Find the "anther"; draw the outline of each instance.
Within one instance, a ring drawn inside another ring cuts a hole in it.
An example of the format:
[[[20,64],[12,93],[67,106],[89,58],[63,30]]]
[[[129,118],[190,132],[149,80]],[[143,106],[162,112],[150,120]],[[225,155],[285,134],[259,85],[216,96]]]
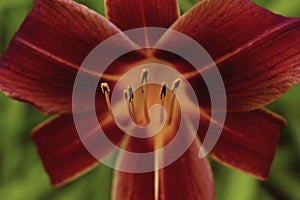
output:
[[[163,82],[162,85],[160,95],[160,99],[161,99],[166,96],[166,82]]]
[[[128,106],[129,112],[132,117],[132,118],[135,122],[137,119],[135,113],[135,106],[133,100],[134,96],[132,87],[129,85],[127,88],[127,90],[124,90],[125,99],[129,102]]]
[[[128,94],[127,90],[124,90],[124,96],[127,103],[128,101]]]
[[[140,80],[142,85],[143,101],[143,110],[144,116],[146,120],[146,121],[150,121],[150,119],[148,115],[147,106],[147,87],[146,83],[148,82],[149,72],[147,68],[146,68],[142,70]]]
[[[101,83],[101,85],[100,86],[103,94],[108,93],[109,94],[110,93],[110,89],[108,84],[105,82],[106,83]]]
[[[133,90],[131,86],[128,86],[128,94],[129,102],[133,101],[131,100],[134,99],[134,97]]]
[[[140,80],[143,86],[142,91],[143,94],[145,92],[145,88],[146,86],[145,85],[148,81],[148,76],[149,72],[147,68],[146,68],[142,70]]]
[[[163,82],[161,88],[160,97],[162,108],[160,115],[160,119],[161,125],[164,121],[164,108],[165,98],[166,94],[167,86],[166,82]]]
[[[178,78],[177,79],[173,81],[172,88],[171,92],[172,91],[174,93],[175,93],[181,82],[181,80],[182,79]]]
[[[105,100],[106,100],[107,107],[109,110],[110,112],[111,110],[111,106],[109,97],[110,91],[110,89],[108,83],[104,82],[106,83],[101,83],[100,87],[101,87],[102,92],[105,96]]]
[[[140,80],[142,84],[144,84],[148,82],[148,78],[149,72],[147,68],[143,69],[142,71]]]

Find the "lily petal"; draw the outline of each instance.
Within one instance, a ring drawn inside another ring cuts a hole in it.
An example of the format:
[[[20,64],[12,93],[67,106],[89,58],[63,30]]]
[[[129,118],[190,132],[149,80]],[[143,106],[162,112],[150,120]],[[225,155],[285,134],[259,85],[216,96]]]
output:
[[[226,165],[228,165],[253,175],[264,180],[268,178],[269,172],[279,138],[280,129],[285,125],[285,120],[278,116],[266,110],[261,110],[263,109],[245,113],[237,113],[227,114],[226,122],[219,140],[210,153],[215,159]],[[197,132],[202,140],[206,136],[208,120],[204,115],[201,120],[200,130]],[[216,122],[210,121],[216,126],[220,125]]]
[[[73,85],[76,74],[82,62],[89,52],[97,45],[104,40],[113,35],[120,32],[116,27],[103,17],[85,7],[71,0],[36,0],[32,10],[20,29],[14,37],[6,53],[0,61],[0,89],[9,96],[16,99],[32,103],[40,110],[45,113],[71,113],[71,101]]]
[[[212,57],[217,65],[224,80],[228,101],[228,111],[241,112],[254,110],[262,107],[270,103],[285,93],[291,88],[300,82],[300,18],[287,18],[272,13],[256,5],[249,0],[209,0],[201,2],[185,14],[176,22],[170,28],[183,33],[194,39],[205,48]],[[184,73],[186,77],[191,79],[199,75],[196,70]],[[172,38],[164,37],[165,45],[175,44]],[[202,68],[203,73],[208,72],[212,65],[210,62]],[[196,85],[195,88],[201,93],[201,86]],[[176,48],[181,48],[179,44]]]
[[[113,186],[113,199],[116,200],[122,199],[123,200],[136,200],[143,199],[147,200],[158,199],[205,199],[209,200],[214,199],[214,189],[212,175],[208,161],[205,159],[198,159],[199,144],[195,141],[185,153],[177,160],[173,163],[157,172],[139,173],[127,173],[115,170]],[[122,161],[126,163],[126,160]],[[155,174],[158,173],[158,176]]]
[[[151,200],[155,199],[154,196],[154,174],[153,172],[143,173],[130,173],[122,172],[115,170],[113,182],[113,187],[112,192],[113,192],[112,196],[112,200],[137,200],[142,199],[147,200]]]
[[[50,177],[52,183],[55,188],[71,181],[92,169],[99,164],[99,159],[113,150],[103,144],[98,144],[101,148],[97,159],[89,153],[79,136],[75,127],[72,116],[67,115],[65,116],[60,116],[50,120],[36,128],[32,134],[32,138],[37,147],[45,168]],[[102,128],[106,130],[109,135],[109,139],[113,142],[117,144],[120,142],[123,137],[123,133],[112,124],[112,118],[102,119]],[[85,136],[85,142],[90,141],[90,142],[94,141],[97,133],[96,132],[95,127],[90,127]],[[89,124],[90,118],[87,116],[81,123]]]
[[[162,196],[160,197],[165,197],[165,199],[196,199],[211,200],[215,198],[214,191],[213,180],[211,171],[209,163],[206,159],[201,159],[198,157],[199,149],[199,144],[195,141],[182,157],[170,165],[160,171],[160,188],[162,192]]]
[[[159,27],[168,28],[179,16],[179,8],[176,0],[146,0],[148,1],[140,0],[132,0],[128,1],[120,0],[106,0],[106,5],[107,11],[106,9],[108,19],[118,26],[123,31],[136,28],[145,27]]]

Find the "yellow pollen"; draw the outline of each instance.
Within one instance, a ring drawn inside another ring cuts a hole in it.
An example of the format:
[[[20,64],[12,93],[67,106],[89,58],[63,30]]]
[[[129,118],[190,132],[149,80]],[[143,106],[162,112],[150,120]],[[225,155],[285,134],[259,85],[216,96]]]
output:
[[[110,89],[108,83],[104,82],[106,83],[101,83],[100,87],[101,87],[102,92],[105,96],[105,100],[107,105],[108,110],[111,112],[111,106],[109,97],[110,91]]]

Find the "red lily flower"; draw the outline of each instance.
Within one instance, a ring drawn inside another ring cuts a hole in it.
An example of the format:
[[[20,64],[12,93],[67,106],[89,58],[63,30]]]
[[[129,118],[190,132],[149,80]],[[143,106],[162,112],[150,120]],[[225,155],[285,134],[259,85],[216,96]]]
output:
[[[31,103],[43,113],[58,115],[33,131],[32,137],[38,148],[39,153],[53,185],[60,186],[74,179],[100,163],[86,149],[79,138],[72,118],[72,91],[76,75],[84,59],[93,48],[106,39],[125,30],[141,27],[164,27],[184,33],[194,39],[208,51],[216,63],[224,81],[226,91],[228,112],[222,134],[210,155],[218,161],[251,174],[262,179],[267,179],[279,137],[280,129],[286,124],[282,118],[262,108],[281,96],[300,82],[300,19],[282,17],[257,6],[249,0],[204,0],[179,18],[177,0],[152,0],[142,1],[106,0],[108,20],[82,5],[69,0],[35,0],[34,7],[13,39],[8,49],[0,62],[0,89],[7,95],[15,99]],[[212,174],[207,159],[198,159],[199,141],[195,140],[191,146],[178,160],[157,172],[139,174],[114,171],[113,199],[214,199]],[[102,79],[114,87],[115,83],[111,75],[116,79],[126,71],[132,68],[136,62],[155,58],[170,65],[180,72],[189,80],[197,94],[201,95],[199,102],[202,110],[198,134],[200,139],[204,139],[210,120],[209,103],[205,86],[199,85],[202,81],[200,75],[191,70],[190,66],[182,60],[162,52],[155,52],[151,58],[141,52],[134,52],[121,58],[108,69]],[[113,142],[119,145],[123,138],[123,134],[114,123],[105,105],[103,96],[100,91],[97,95],[97,112],[100,124]],[[128,138],[125,149],[138,152],[150,151],[155,147],[139,140]],[[172,38],[167,37],[167,32],[160,42],[164,45],[173,44]],[[90,119],[88,113],[82,123],[88,124]],[[130,39],[124,37],[124,44],[131,45]],[[101,148],[108,153],[112,149]],[[93,135],[92,126],[89,135]],[[91,79],[96,78],[93,73]]]

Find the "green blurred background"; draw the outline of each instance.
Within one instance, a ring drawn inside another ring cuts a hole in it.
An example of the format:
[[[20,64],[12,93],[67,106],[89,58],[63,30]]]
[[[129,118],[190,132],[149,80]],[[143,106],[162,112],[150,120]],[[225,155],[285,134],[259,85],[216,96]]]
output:
[[[47,118],[38,112],[30,105],[14,101],[6,97],[0,93],[0,200],[38,200],[42,199],[67,200],[106,200],[110,199],[111,183],[111,170],[107,167],[101,166],[70,184],[58,189],[53,189],[39,159],[34,145],[29,137],[31,129]],[[271,170],[269,182],[262,182],[250,176],[234,170],[225,167],[213,161],[212,162],[214,172],[217,200],[270,200],[274,199],[287,200],[300,200],[300,108],[299,104],[300,100],[300,85],[274,103],[267,107],[283,116],[288,120],[288,125],[282,132],[280,143]],[[0,0],[0,56],[4,52],[13,36],[32,7],[32,0]],[[300,17],[300,0],[290,0],[286,1],[278,0],[255,0],[258,4],[267,8],[277,13],[287,16],[296,16]],[[101,13],[104,13],[103,0],[80,0],[80,2]],[[179,0],[182,12],[186,11],[197,1],[195,0]]]

